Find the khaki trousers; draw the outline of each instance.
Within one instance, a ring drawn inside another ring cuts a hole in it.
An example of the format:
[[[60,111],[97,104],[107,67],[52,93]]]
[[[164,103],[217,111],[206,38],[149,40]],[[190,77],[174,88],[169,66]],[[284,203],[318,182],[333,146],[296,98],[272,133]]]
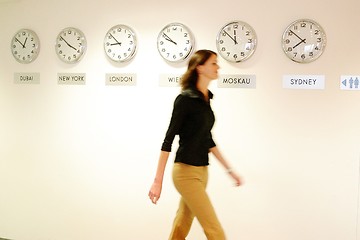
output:
[[[208,167],[206,166],[197,167],[181,163],[175,163],[173,169],[173,180],[175,187],[181,196],[180,202],[173,225],[169,240],[185,240],[190,230],[194,217],[196,217],[203,229],[208,240],[226,240],[225,235],[220,223],[216,215],[213,207],[205,189],[208,181]]]

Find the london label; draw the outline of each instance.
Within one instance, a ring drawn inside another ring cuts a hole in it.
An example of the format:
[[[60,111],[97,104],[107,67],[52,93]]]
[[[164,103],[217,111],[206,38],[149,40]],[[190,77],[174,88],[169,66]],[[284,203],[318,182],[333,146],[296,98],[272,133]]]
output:
[[[105,75],[105,83],[106,85],[117,86],[135,86],[137,82],[136,75],[137,74],[125,73],[109,73]]]

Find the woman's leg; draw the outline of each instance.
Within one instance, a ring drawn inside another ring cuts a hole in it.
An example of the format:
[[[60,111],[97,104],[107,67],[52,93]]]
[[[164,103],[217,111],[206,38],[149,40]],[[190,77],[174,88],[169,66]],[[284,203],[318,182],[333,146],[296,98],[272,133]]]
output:
[[[208,240],[225,240],[224,232],[218,219],[215,213],[215,211],[207,194],[205,190],[207,183],[208,178],[208,174],[207,167],[197,167],[179,163],[174,164],[173,176],[174,184],[176,188],[182,196],[182,201],[188,210],[192,213],[191,215],[196,217],[204,230]],[[180,226],[184,223],[178,221],[176,225]],[[188,234],[189,228],[187,232]],[[186,238],[182,238],[182,240]]]
[[[174,220],[173,227],[170,235],[169,240],[185,240],[185,239],[189,232],[194,218],[194,216],[190,210],[187,206],[182,198],[181,198],[178,210],[177,211],[176,216]]]

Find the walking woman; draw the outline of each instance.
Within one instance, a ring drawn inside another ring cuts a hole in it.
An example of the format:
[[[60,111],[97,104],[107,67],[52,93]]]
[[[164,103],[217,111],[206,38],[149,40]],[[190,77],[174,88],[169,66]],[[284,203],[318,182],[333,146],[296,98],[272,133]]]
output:
[[[213,94],[208,90],[208,86],[211,81],[218,78],[218,73],[217,54],[209,50],[198,50],[191,58],[188,64],[188,68],[180,82],[182,90],[175,100],[171,120],[162,145],[155,178],[148,195],[152,202],[156,204],[159,199],[161,194],[164,172],[171,148],[175,135],[179,135],[179,147],[176,153],[175,162],[173,168],[173,181],[175,186],[181,197],[180,202],[169,239],[172,240],[185,240],[190,230],[194,217],[196,217],[203,229],[208,240],[225,240],[225,234],[209,198],[206,191],[206,187],[208,179],[209,152],[212,153],[215,157],[224,167],[230,176],[234,179],[236,186],[241,186],[241,179],[231,168],[230,164],[226,161],[217,147],[212,137],[211,130],[214,124],[215,119],[210,104]]]

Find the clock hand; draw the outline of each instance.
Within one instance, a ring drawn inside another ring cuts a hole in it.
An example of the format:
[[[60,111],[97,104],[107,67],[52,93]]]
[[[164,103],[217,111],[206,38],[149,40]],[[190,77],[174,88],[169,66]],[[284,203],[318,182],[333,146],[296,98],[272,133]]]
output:
[[[292,47],[295,48],[302,43],[306,43],[306,39],[302,39],[301,41],[294,46]]]
[[[163,36],[166,40],[175,44],[176,46],[177,44],[177,43],[173,41],[170,37],[163,32]]]
[[[69,47],[75,49],[73,50],[77,51],[77,49],[71,45],[61,36],[60,37]]]
[[[23,48],[26,48],[26,43],[28,38],[26,38],[24,43]]]
[[[14,39],[21,44],[24,49],[25,47],[26,46],[22,43],[16,38]]]
[[[110,36],[117,42],[112,44],[111,43],[111,47],[113,45],[120,45],[121,47],[121,43],[110,33]]]
[[[234,36],[235,38],[232,37],[232,35],[231,37],[229,33],[224,30],[224,31],[234,42],[234,44],[238,44],[236,40],[236,36]]]
[[[234,39],[235,45],[238,44],[236,38],[237,40],[236,31],[237,30],[234,30]]]
[[[300,38],[296,33],[291,30],[289,31],[302,41],[305,39]]]

